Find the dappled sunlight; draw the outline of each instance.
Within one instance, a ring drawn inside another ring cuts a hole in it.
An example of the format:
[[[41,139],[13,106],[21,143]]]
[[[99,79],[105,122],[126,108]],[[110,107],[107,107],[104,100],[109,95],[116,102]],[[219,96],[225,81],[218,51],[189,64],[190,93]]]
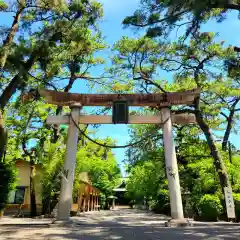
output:
[[[154,239],[171,239],[184,240],[193,239],[200,240],[239,239],[240,235],[240,225],[238,224],[226,226],[217,225],[216,222],[214,226],[210,223],[202,223],[202,225],[196,225],[192,227],[180,228],[168,228],[164,227],[164,222],[167,221],[168,217],[161,215],[159,216],[142,211],[127,209],[118,209],[120,210],[108,211],[104,211],[96,212],[82,216],[72,218],[74,224],[70,227],[58,226],[53,224],[49,227],[43,224],[41,225],[35,225],[33,220],[31,225],[29,220],[26,221],[30,226],[9,224],[5,226],[4,225],[0,227],[0,240],[6,240],[15,239],[28,240],[32,239],[41,240],[49,239],[58,240],[78,240],[76,239],[88,240],[107,239],[105,240],[116,239],[130,240],[133,239],[139,240]],[[43,218],[38,221],[44,223]],[[25,219],[22,219],[23,224]]]

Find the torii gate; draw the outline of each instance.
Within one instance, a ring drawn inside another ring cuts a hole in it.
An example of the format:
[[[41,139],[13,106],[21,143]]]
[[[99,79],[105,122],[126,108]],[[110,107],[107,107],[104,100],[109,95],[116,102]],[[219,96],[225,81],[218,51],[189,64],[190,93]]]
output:
[[[184,124],[195,123],[195,116],[190,114],[172,115],[169,107],[173,105],[193,105],[195,98],[200,96],[200,89],[194,89],[189,91],[181,92],[158,94],[77,94],[53,91],[51,90],[40,90],[39,92],[41,96],[46,98],[46,101],[50,104],[54,104],[60,106],[69,106],[71,109],[71,115],[61,116],[49,116],[47,120],[47,124],[69,124],[67,144],[67,148],[64,165],[64,172],[66,176],[62,178],[61,183],[60,199],[59,199],[57,220],[64,221],[69,221],[72,199],[72,192],[74,177],[78,136],[78,128],[75,123],[88,124],[112,124],[112,116],[88,115],[80,115],[80,111],[83,106],[111,106],[114,101],[124,100],[127,101],[129,106],[157,106],[161,107],[160,115],[150,116],[137,116],[130,115],[128,119],[128,123],[135,124],[163,124],[163,134],[166,170],[167,174],[169,191],[170,197],[171,215],[173,221],[183,223],[187,221],[184,218],[181,194],[177,162],[172,130],[172,122],[179,124]]]

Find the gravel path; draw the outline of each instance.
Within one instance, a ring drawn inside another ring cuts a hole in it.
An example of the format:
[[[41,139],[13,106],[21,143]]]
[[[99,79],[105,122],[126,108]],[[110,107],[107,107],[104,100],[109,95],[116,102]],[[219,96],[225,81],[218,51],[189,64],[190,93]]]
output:
[[[72,218],[75,224],[71,227],[61,227],[53,225],[49,228],[48,223],[52,220],[41,219],[43,220],[21,219],[16,219],[4,218],[0,220],[0,240],[9,240],[15,239],[28,240],[32,239],[41,240],[78,240],[91,240],[104,239],[108,240],[113,239],[135,240],[168,239],[186,240],[191,239],[213,240],[214,239],[240,239],[240,225],[218,223],[214,224],[199,223],[193,227],[185,228],[165,228],[164,223],[167,219],[165,216],[148,213],[142,211],[126,209],[119,209],[114,211],[105,211],[88,213],[81,216]]]

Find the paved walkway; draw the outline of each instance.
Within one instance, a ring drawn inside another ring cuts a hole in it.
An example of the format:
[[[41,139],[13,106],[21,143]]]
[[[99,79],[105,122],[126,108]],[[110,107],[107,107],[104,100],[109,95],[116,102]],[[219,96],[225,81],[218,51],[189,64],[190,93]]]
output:
[[[9,240],[15,239],[28,240],[32,239],[41,240],[78,240],[91,240],[104,239],[109,240],[114,239],[135,240],[168,239],[186,240],[191,239],[211,240],[216,239],[240,239],[240,226],[234,224],[218,223],[214,224],[198,223],[196,226],[187,228],[165,228],[163,223],[167,220],[165,216],[157,215],[136,210],[126,209],[121,209],[113,211],[104,211],[85,214],[79,217],[72,218],[76,225],[72,227],[58,227],[52,224],[49,229],[48,224],[51,220],[42,219],[38,220],[26,219],[14,219],[4,218],[0,220],[0,240]]]

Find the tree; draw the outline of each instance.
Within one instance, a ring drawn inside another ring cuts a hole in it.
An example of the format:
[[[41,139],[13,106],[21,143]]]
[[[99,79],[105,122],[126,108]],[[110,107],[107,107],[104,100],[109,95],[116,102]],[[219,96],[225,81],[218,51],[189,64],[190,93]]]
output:
[[[35,164],[41,164],[42,157],[40,157],[43,153],[42,149],[43,149],[44,142],[48,139],[48,137],[51,132],[49,129],[42,129],[48,113],[51,109],[49,105],[38,102],[34,102],[23,105],[19,105],[18,100],[16,103],[12,103],[10,108],[7,110],[12,110],[7,119],[7,126],[9,130],[9,138],[15,139],[15,142],[10,146],[15,148],[15,152],[10,152],[10,155],[14,155],[17,150],[18,156],[15,155],[15,158],[21,158],[30,162],[30,202],[31,216],[33,217],[37,215],[36,201],[34,181],[35,177]]]
[[[94,186],[100,190],[104,194],[107,196],[111,195],[113,189],[117,184],[121,175],[120,169],[113,154],[110,150],[106,152],[106,149],[95,144],[89,141],[84,141],[84,144],[82,146],[80,145],[77,153],[76,168],[75,180],[78,180],[79,173],[84,172],[88,172],[92,182]],[[110,145],[113,144],[112,139],[108,138],[106,139],[96,140],[101,143],[105,143]]]
[[[8,31],[6,38],[5,38],[1,47],[0,54],[0,58],[1,66],[0,64],[1,73],[1,77],[3,82],[6,81],[5,78],[6,69],[5,68],[8,57],[9,56],[11,51],[11,47],[13,46],[14,39],[19,29],[20,22],[23,15],[27,16],[29,13],[29,9],[31,13],[31,8],[38,8],[43,7],[42,4],[33,6],[34,5],[29,5],[28,1],[24,1],[17,2],[16,6],[11,6],[12,9],[16,8],[16,14],[13,21],[12,25]],[[18,76],[17,78],[13,79],[5,90],[8,90],[9,94],[5,91],[2,92],[1,101],[2,101],[1,106],[1,112],[2,112],[6,104],[7,103],[18,86],[18,82],[22,79]],[[3,121],[1,121],[0,128],[0,138],[3,143],[1,145],[0,155],[0,159],[2,159],[5,150],[2,146],[5,146],[7,141],[6,130],[4,129],[4,125]],[[3,1],[2,0],[0,7],[1,11],[8,11],[8,5]],[[2,120],[2,113],[0,113],[0,117]],[[4,85],[2,82],[1,84],[2,88]],[[48,9],[46,4],[46,10]],[[4,31],[4,35],[5,33],[7,31]]]
[[[177,157],[182,197],[185,216],[205,220],[211,217],[217,218],[217,215],[211,216],[211,208],[209,204],[213,199],[213,204],[216,199],[218,203],[221,202],[220,206],[213,206],[220,210],[224,206],[223,197],[217,173],[213,167],[213,160],[211,157],[207,142],[199,134],[201,130],[196,126],[179,126],[175,125],[174,130]],[[127,183],[127,187],[130,198],[141,204],[144,198],[148,200],[149,208],[158,213],[169,214],[169,202],[165,172],[164,156],[163,152],[162,141],[152,139],[151,143],[146,141],[144,147],[142,144],[134,146],[131,150],[133,156],[127,161],[129,172],[129,179]],[[238,175],[240,172],[239,163],[237,162],[238,156],[237,152],[234,153],[234,161],[230,163],[226,152],[221,152],[223,159],[228,171],[230,179],[235,179],[232,182],[233,191],[237,193],[239,190]],[[146,125],[131,126],[131,141],[139,140],[142,136],[150,133],[150,126]],[[204,195],[208,195],[208,201],[203,207],[202,203]],[[209,214],[200,212],[204,209],[208,209]],[[218,216],[222,219],[227,219],[222,216]],[[218,144],[219,151],[222,147]]]
[[[51,135],[54,142],[57,142],[60,133],[56,127],[51,132],[51,127],[46,126],[45,121],[48,113],[54,111],[59,115],[63,108],[52,108],[46,104],[38,102],[25,101],[25,105],[21,107],[21,99],[18,95],[28,91],[35,92],[34,88],[43,87],[57,90],[63,88],[65,92],[70,91],[76,80],[87,78],[88,72],[91,67],[103,62],[103,60],[93,55],[99,50],[105,47],[97,27],[96,22],[102,15],[101,5],[94,1],[82,1],[81,3],[77,1],[73,1],[66,3],[60,0],[56,2],[50,1],[21,1],[15,5],[11,6],[11,10],[16,10],[16,16],[12,26],[1,48],[2,57],[5,62],[2,67],[2,77],[0,101],[1,109],[5,110],[13,96],[17,98],[15,103],[10,106],[11,110],[16,109],[16,114],[7,114],[8,126],[14,130],[10,132],[10,136],[17,137],[16,146],[17,149],[21,148],[21,157],[29,159],[31,167],[31,202],[32,216],[36,215],[36,210],[33,175],[34,171],[34,164],[39,163],[39,152],[36,152],[36,145],[40,150],[47,138],[47,134]],[[3,121],[1,121],[2,125],[0,129],[0,133],[2,133],[1,141],[6,142],[2,136],[6,135],[4,130]],[[13,117],[22,119],[21,124]],[[1,150],[2,156],[5,150]],[[2,143],[1,147],[7,145]],[[19,36],[20,32],[25,32]],[[28,112],[30,108],[32,112]]]
[[[163,154],[161,155],[161,150],[157,148],[146,152],[142,155],[141,160],[139,159],[138,163],[134,166],[133,166],[129,176],[129,180],[127,184],[128,195],[133,199],[134,199],[138,202],[142,202],[144,198],[148,201],[154,198],[159,189],[167,187],[165,177],[164,165],[164,161]]]
[[[226,122],[226,118],[222,118],[230,105],[238,99],[239,93],[239,83],[235,76],[229,76],[227,70],[224,71],[225,61],[229,59],[237,60],[237,56],[232,47],[223,48],[223,42],[219,43],[214,42],[214,34],[210,33],[199,33],[197,38],[192,38],[189,43],[183,43],[184,36],[175,42],[170,43],[159,42],[159,40],[145,37],[138,39],[131,39],[124,37],[114,45],[114,50],[116,54],[113,58],[113,66],[110,72],[115,74],[117,79],[121,79],[128,75],[129,82],[125,83],[129,85],[137,91],[148,93],[159,92],[180,91],[190,89],[197,87],[201,89],[202,93],[200,98],[196,100],[193,106],[185,107],[172,107],[173,113],[190,113],[195,114],[197,122],[207,141],[210,153],[214,160],[215,169],[218,174],[222,189],[227,186],[231,186],[224,162],[220,152],[214,139],[214,133],[211,129],[219,130]],[[158,76],[164,71],[171,74],[173,80],[172,84],[165,81],[160,81]],[[152,108],[152,111],[158,111],[158,108]],[[222,65],[222,71],[217,70]],[[235,114],[234,118],[239,118]]]
[[[50,214],[55,206],[56,205],[60,190],[62,169],[63,169],[64,157],[65,153],[64,136],[61,136],[57,143],[52,143],[49,139],[45,141],[44,146],[41,150],[41,154],[39,154],[39,157],[41,157],[41,164],[43,168],[43,172],[42,185],[42,214]]]
[[[90,52],[98,48],[95,40],[98,36],[92,38],[92,42],[88,39],[91,38],[91,32],[88,28],[92,26],[94,27],[97,20],[102,14],[101,5],[94,1],[82,1],[84,2],[72,1],[67,4],[60,0],[59,2],[55,1],[22,1],[14,7],[16,8],[16,16],[8,35],[2,45],[1,52],[5,62],[4,66],[2,66],[0,104],[2,112],[13,96],[18,90],[25,91],[41,86],[46,86],[57,89],[51,82],[57,73],[59,73],[61,64],[70,64],[65,62],[67,60],[59,57],[68,56],[69,61],[73,52],[73,48],[81,52],[75,60],[79,62],[79,58],[89,54],[88,62],[85,60],[81,63],[86,66],[89,61],[89,64],[96,63]],[[19,36],[18,33],[22,31],[26,33]],[[71,51],[67,52],[70,43]],[[0,131],[3,134],[3,126]],[[4,139],[3,135],[0,138]],[[79,44],[82,44],[80,48]]]
[[[125,18],[123,22],[126,26],[131,26],[139,28],[143,28],[147,29],[147,36],[154,37],[163,36],[161,35],[168,34],[174,29],[182,27],[186,27],[186,32],[185,37],[187,37],[191,34],[197,33],[202,23],[203,24],[207,21],[214,18],[220,23],[226,19],[228,12],[233,11],[240,11],[240,6],[239,1],[235,0],[231,1],[227,0],[215,1],[207,0],[201,1],[187,0],[142,0],[141,2],[140,9],[135,11],[133,15]]]

